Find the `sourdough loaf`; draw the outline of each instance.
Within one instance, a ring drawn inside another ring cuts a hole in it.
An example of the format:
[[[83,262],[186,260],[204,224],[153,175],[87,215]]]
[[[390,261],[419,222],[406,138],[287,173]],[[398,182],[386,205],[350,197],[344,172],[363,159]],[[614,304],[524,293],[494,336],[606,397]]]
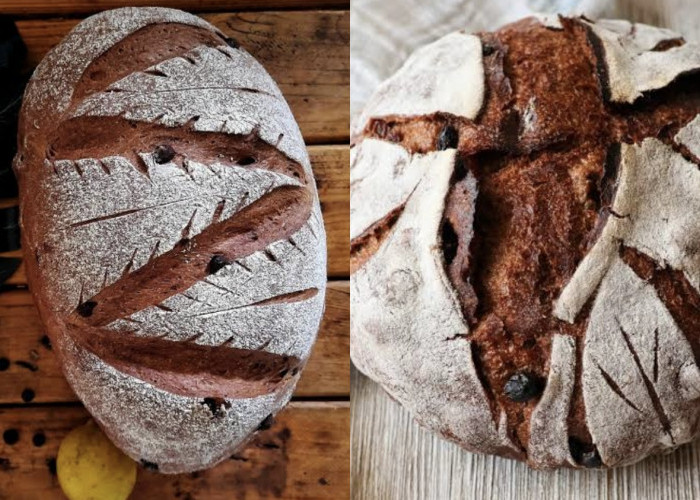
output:
[[[287,403],[314,342],[323,310],[326,266],[325,235],[313,176],[301,133],[278,87],[258,62],[235,42],[204,20],[180,11],[160,8],[125,8],[100,13],[81,22],[39,65],[27,88],[20,121],[19,148],[14,165],[20,184],[24,254],[30,287],[70,385],[110,438],[130,456],[153,469],[169,474],[206,468],[231,455],[258,428]]]
[[[667,30],[627,22],[549,17],[526,19],[489,34],[453,33],[415,52],[395,75],[381,85],[354,126],[351,164],[351,357],[360,370],[379,382],[425,426],[468,449],[525,460],[534,467],[609,467],[633,463],[653,453],[671,449],[696,437],[700,414],[700,199],[700,47]]]

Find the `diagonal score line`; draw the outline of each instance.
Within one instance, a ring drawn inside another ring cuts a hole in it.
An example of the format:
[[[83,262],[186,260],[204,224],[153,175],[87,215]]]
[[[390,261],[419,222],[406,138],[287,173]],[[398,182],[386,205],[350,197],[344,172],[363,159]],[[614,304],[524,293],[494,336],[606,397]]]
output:
[[[194,200],[194,197],[189,197],[160,204],[117,212],[109,215],[101,216],[77,222],[71,224],[68,226],[73,228],[80,227],[94,223],[105,221],[122,217],[145,211],[185,202]]]

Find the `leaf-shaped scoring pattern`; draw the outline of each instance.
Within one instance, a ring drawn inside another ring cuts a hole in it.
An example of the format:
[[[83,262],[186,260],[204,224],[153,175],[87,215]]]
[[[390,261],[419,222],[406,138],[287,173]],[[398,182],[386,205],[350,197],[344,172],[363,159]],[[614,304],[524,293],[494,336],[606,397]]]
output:
[[[183,293],[172,296],[162,303],[147,308],[124,319],[115,321],[108,326],[117,331],[130,331],[137,335],[162,337],[169,340],[192,341],[199,344],[212,346],[225,344],[231,347],[255,350],[263,349],[268,352],[304,358],[309,354],[321,317],[307,312],[321,309],[324,302],[325,262],[323,226],[317,207],[307,224],[287,239],[272,243],[265,249],[231,263],[206,279],[195,284]],[[251,330],[259,333],[254,336],[250,335]]]
[[[693,437],[698,406],[696,389],[688,386],[695,383],[700,375],[691,347],[651,285],[646,283],[623,262],[619,253],[621,244],[632,247],[656,260],[657,264],[683,271],[689,282],[697,289],[700,282],[700,255],[694,249],[700,239],[700,225],[696,222],[700,208],[700,169],[657,139],[647,139],[639,145],[623,145],[618,188],[608,221],[595,245],[584,259],[556,303],[555,315],[571,322],[591,296],[595,295],[586,334],[583,361],[583,386],[587,420],[591,434],[605,464],[610,466],[633,462],[656,450],[685,442]]]
[[[249,54],[223,45],[217,48],[199,47],[188,52],[185,56],[166,60],[144,71],[134,73],[116,82],[103,92],[88,96],[73,113],[73,117],[88,116],[118,116],[130,120],[161,124],[168,127],[180,126],[197,118],[193,126],[195,131],[245,135],[255,132],[260,139],[276,147],[292,159],[309,168],[308,159],[298,127],[287,105],[273,81]]]
[[[181,238],[195,236],[214,221],[227,219],[274,188],[284,185],[299,185],[294,179],[271,171],[219,164],[207,165],[188,160],[183,168],[171,163],[161,165],[155,164],[149,151],[140,155],[148,167],[147,177],[126,159],[121,157],[72,161],[59,159],[54,165],[47,164],[47,169],[55,168],[57,174],[47,178],[43,190],[53,202],[46,213],[51,229],[46,235],[44,243],[52,250],[42,256],[42,268],[46,274],[63,277],[48,288],[57,311],[67,312],[75,308],[79,302],[92,296],[121,277],[126,272],[135,271],[153,258],[172,249]]]

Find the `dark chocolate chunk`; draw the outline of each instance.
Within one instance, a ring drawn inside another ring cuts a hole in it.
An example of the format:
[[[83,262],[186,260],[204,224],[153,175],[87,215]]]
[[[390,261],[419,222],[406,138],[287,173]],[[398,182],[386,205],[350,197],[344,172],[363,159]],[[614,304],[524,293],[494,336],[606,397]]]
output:
[[[541,389],[541,383],[533,376],[526,373],[516,373],[510,377],[504,386],[503,390],[506,396],[513,401],[518,402],[525,402],[539,396]]]
[[[458,145],[459,139],[459,135],[457,129],[451,125],[446,125],[441,131],[438,137],[437,142],[437,150],[455,149]]]
[[[10,361],[7,358],[3,357],[1,358],[0,359],[0,371],[4,371],[8,369],[10,365]]]
[[[158,471],[158,466],[156,463],[148,461],[144,459],[140,459],[140,463],[145,469],[154,471]]]
[[[170,162],[174,158],[176,153],[172,146],[166,144],[164,145],[160,145],[156,147],[153,153],[153,157],[155,162],[159,164],[164,164]]]
[[[94,301],[87,301],[82,303],[77,307],[77,311],[80,316],[85,317],[90,317],[92,314],[94,309],[98,304]]]
[[[28,388],[27,388],[22,391],[21,396],[21,397],[24,402],[30,402],[34,399],[35,395],[35,393],[32,389]]]
[[[3,435],[3,439],[5,443],[9,445],[13,445],[18,442],[19,438],[19,432],[15,429],[8,429],[4,431]]]
[[[275,421],[274,416],[270,414],[260,423],[257,429],[259,431],[267,430],[267,429],[271,428]]]
[[[224,40],[231,48],[235,49],[239,49],[240,45],[238,41],[234,38],[230,37],[225,37]]]
[[[227,265],[231,263],[220,255],[214,255],[211,259],[208,266],[208,274],[214,274]]]
[[[571,455],[575,462],[587,468],[600,468],[603,464],[602,460],[598,452],[596,445],[592,443],[585,443],[574,437],[569,437],[569,447]]]
[[[42,432],[39,432],[35,433],[32,439],[34,446],[39,447],[43,446],[45,444],[46,440],[45,434]]]

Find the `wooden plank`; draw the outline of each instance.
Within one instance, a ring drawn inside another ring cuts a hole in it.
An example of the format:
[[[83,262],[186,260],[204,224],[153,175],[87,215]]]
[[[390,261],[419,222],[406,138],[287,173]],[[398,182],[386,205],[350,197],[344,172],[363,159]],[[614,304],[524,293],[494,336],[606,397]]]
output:
[[[154,2],[147,0],[4,0],[0,4],[0,13],[17,16],[46,15],[72,15],[93,13],[124,6],[153,6]],[[349,4],[348,0],[159,0],[157,6],[175,8],[195,12],[235,11],[248,10],[299,9],[348,8]]]
[[[319,191],[320,200],[322,205],[327,238],[328,260],[327,274],[332,278],[344,278],[349,277],[349,146],[310,146],[309,151]],[[11,285],[26,285],[26,275],[23,264],[5,283]],[[11,257],[22,256],[21,250],[10,252],[0,253],[0,256]],[[16,199],[10,200],[0,200],[0,202],[16,203]]]
[[[268,430],[260,433],[245,450],[235,455],[239,459],[230,459],[210,470],[191,474],[163,475],[139,469],[136,486],[130,498],[136,500],[144,499],[199,498],[211,500],[236,498],[240,499],[279,498],[292,499],[349,498],[349,404],[345,402],[325,403],[305,402],[291,404],[278,415],[276,423]],[[70,407],[30,407],[0,411],[0,430],[15,429],[19,432],[19,441],[12,446],[0,441],[0,498],[26,500],[63,498],[57,479],[50,469],[61,441],[67,433],[87,420],[88,413],[80,406]],[[41,432],[46,438],[45,445],[38,447],[33,444],[33,436]]]
[[[45,333],[30,294],[26,289],[0,292],[0,368],[6,359],[10,364],[4,371],[0,371],[0,403],[22,403],[22,394],[28,388],[34,395],[32,402],[72,402],[78,400],[64,378],[56,358],[44,337]],[[295,396],[308,397],[332,397],[349,396],[349,282],[344,281],[329,282],[326,301],[326,310],[316,345],[298,385]]]
[[[288,12],[254,12],[235,14],[209,14],[202,16],[228,35],[237,39],[241,45],[259,60],[278,83],[298,122],[307,143],[328,143],[349,142],[349,11],[294,11]],[[29,61],[33,66],[40,61],[48,50],[60,41],[79,20],[50,19],[19,21],[17,26],[29,49]]]
[[[393,400],[375,382],[360,374],[353,366],[351,380],[351,484],[354,500],[446,500],[450,499],[555,500],[563,499],[572,500],[603,499],[613,500],[656,499],[694,500],[700,497],[700,441],[685,445],[671,454],[655,456],[634,465],[610,470],[582,470],[536,471],[517,461],[470,453],[420,427],[406,410]]]

